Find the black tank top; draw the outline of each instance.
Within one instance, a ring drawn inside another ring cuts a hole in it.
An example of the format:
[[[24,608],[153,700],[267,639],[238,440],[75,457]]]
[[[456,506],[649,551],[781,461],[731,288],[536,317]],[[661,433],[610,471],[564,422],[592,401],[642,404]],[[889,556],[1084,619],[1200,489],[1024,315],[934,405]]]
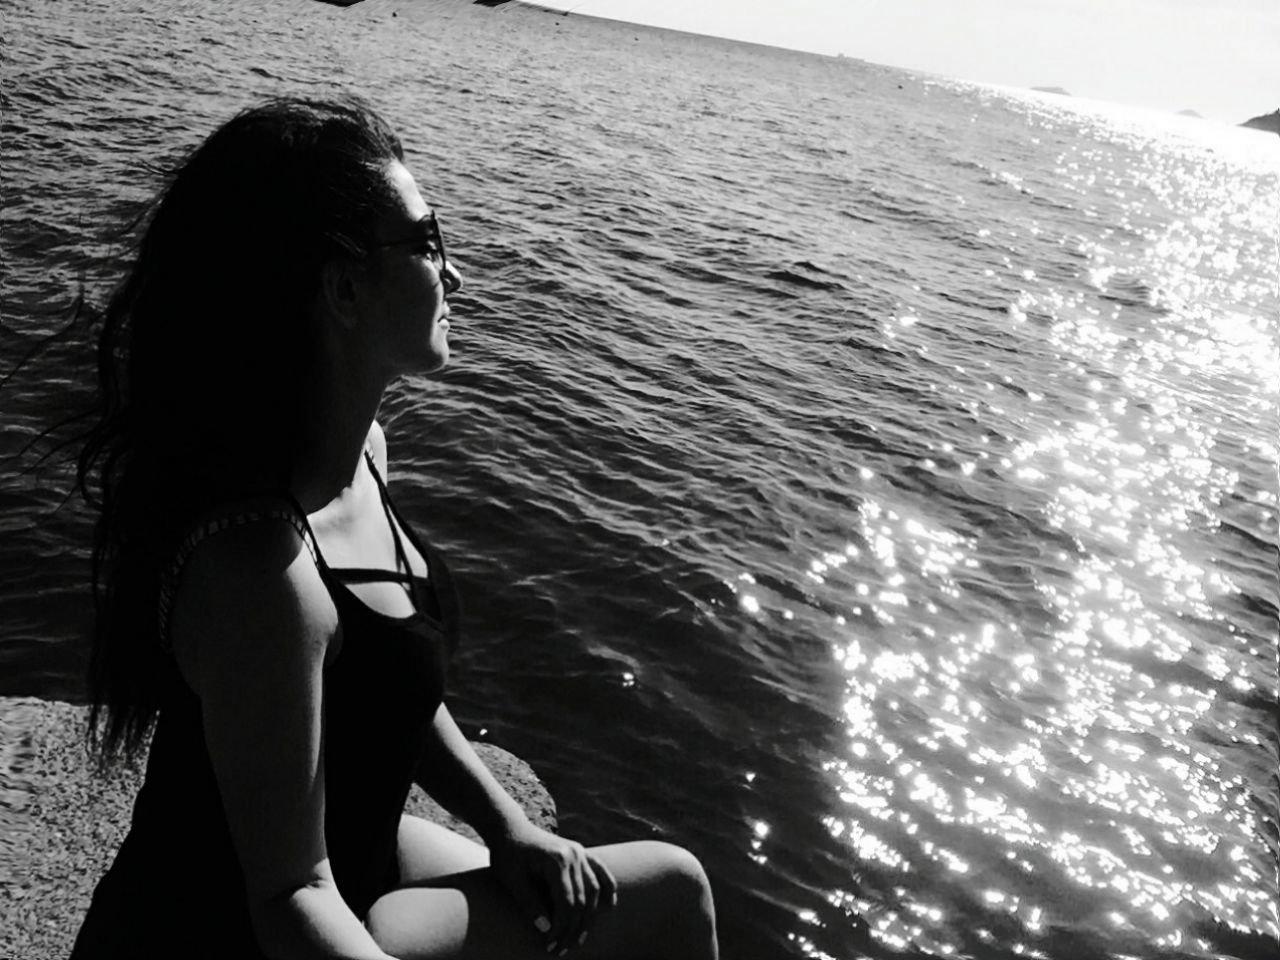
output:
[[[326,563],[301,508],[241,514],[197,530],[180,551],[178,565],[201,538],[228,525],[273,516],[289,520],[304,538],[337,610],[342,634],[341,648],[324,670],[326,842],[337,890],[361,919],[376,899],[398,884],[397,837],[399,821],[426,735],[444,695],[447,662],[459,639],[458,599],[444,560],[401,519],[373,462],[366,453],[395,542],[398,570],[332,569]],[[248,916],[245,888],[206,748],[198,699],[170,662],[165,695],[150,750],[145,778],[136,800],[130,830],[112,866],[98,886],[72,955],[74,960],[93,958],[260,957]],[[407,617],[392,617],[369,608],[346,584],[382,579],[408,583],[416,612]],[[426,581],[412,575],[398,526],[429,565]]]

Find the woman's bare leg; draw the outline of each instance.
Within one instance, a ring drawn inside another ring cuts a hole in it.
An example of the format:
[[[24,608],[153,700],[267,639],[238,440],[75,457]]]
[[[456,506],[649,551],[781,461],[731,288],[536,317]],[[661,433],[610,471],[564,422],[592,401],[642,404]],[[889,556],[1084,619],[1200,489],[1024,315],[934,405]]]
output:
[[[545,941],[486,867],[477,865],[459,872],[447,872],[451,866],[488,857],[484,848],[434,825],[401,824],[401,864],[407,886],[382,896],[370,910],[366,924],[382,949],[402,960],[528,960],[547,957]],[[585,943],[570,950],[570,956],[593,960],[715,960],[717,954],[711,893],[704,872],[695,857],[680,848],[661,842],[643,841],[594,848],[590,851],[608,867],[618,882],[618,906],[598,913]]]
[[[485,846],[444,827],[411,815],[402,815],[398,835],[398,854],[402,885],[413,885],[431,881],[439,877],[483,868],[489,866],[489,852]]]

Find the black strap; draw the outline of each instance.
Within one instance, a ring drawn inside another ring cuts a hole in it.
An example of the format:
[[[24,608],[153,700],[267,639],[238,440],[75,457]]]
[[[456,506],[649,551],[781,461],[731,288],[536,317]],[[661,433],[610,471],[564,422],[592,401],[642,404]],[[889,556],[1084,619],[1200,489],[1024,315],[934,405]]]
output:
[[[384,506],[389,512],[393,533],[399,527],[426,563],[429,576],[426,588],[422,594],[417,591],[423,590],[422,578],[412,577],[411,582],[416,609],[429,611],[447,627],[446,632],[451,650],[458,644],[460,624],[460,610],[454,585],[448,568],[443,559],[431,544],[420,539],[414,527],[400,513],[373,461],[370,456],[370,468],[379,486]]]
[[[404,567],[406,571],[393,571],[365,568],[328,568],[330,573],[340,580],[351,582],[370,582],[380,580],[392,580],[407,584],[414,607],[441,621],[447,628],[446,632],[451,651],[457,645],[460,622],[460,611],[454,586],[447,565],[430,544],[419,539],[413,527],[400,514],[377,468],[370,451],[366,449],[366,460],[379,489],[380,497],[396,544],[397,563]],[[423,590],[422,578],[412,572],[399,530],[402,526],[408,539],[420,554],[427,566],[428,580],[426,591],[419,593]]]
[[[405,570],[390,570],[371,568],[333,568],[328,565],[320,550],[318,539],[310,527],[306,512],[290,492],[283,495],[292,507],[304,538],[318,566],[336,579],[345,583],[361,583],[383,581],[399,582],[407,586],[415,609],[441,621],[448,627],[447,634],[451,649],[457,645],[460,614],[452,581],[446,564],[430,545],[420,540],[412,527],[400,515],[367,447],[365,453],[371,474],[375,478],[396,546],[397,561]],[[427,565],[429,586],[426,594],[419,593],[424,578],[412,573],[396,523],[403,526],[409,540],[419,552]]]
[[[392,581],[408,584],[418,576],[416,574],[372,568],[337,568],[329,570],[336,578],[345,583],[362,583]]]
[[[412,574],[412,568],[407,555],[387,488],[377,468],[371,452],[366,448],[365,455],[369,469],[376,482],[384,512],[393,537],[398,575],[402,572],[405,577],[410,597],[415,609],[422,610],[426,608],[418,591],[418,581]]]

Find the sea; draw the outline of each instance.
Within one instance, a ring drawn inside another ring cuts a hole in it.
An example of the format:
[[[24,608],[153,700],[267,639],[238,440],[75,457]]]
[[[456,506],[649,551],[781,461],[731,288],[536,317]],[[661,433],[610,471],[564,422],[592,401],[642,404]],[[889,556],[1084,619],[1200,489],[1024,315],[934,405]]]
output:
[[[2,0],[0,159],[0,694],[83,701],[90,516],[72,495],[65,453],[25,447],[88,400],[93,365],[81,330],[51,340],[80,292],[99,304],[121,272],[121,230],[182,156],[236,111],[272,95],[358,93],[394,125],[467,284],[454,301],[449,369],[396,383],[383,405],[394,493],[405,514],[449,556],[461,582],[469,629],[453,666],[451,702],[467,733],[526,758],[556,797],[561,832],[591,844],[660,837],[694,850],[712,879],[725,958],[1272,958],[1277,956],[1280,836],[1277,517],[1280,510],[1280,137],[1208,121],[968,83],[888,67],[506,4],[490,8],[459,0],[370,0],[345,9],[306,0],[143,3],[132,0]]]

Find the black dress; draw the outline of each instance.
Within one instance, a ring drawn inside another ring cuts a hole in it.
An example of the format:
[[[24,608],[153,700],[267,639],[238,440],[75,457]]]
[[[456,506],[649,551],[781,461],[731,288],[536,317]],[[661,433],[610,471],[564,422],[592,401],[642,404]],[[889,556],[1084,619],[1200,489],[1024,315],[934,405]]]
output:
[[[309,546],[338,613],[343,637],[341,649],[324,670],[326,842],[336,887],[348,905],[362,919],[377,898],[398,884],[397,839],[399,821],[426,736],[444,694],[447,663],[460,635],[457,596],[444,561],[401,520],[372,461],[367,454],[395,540],[399,571],[330,569],[300,507],[242,514],[199,529],[187,540],[176,567],[198,540],[228,525],[270,516],[290,520]],[[130,830],[110,870],[99,883],[72,954],[73,960],[173,958],[262,958],[250,925],[244,884],[206,748],[199,700],[173,667],[157,723],[144,780],[135,803]],[[409,582],[416,611],[404,619],[382,614],[365,605],[345,584],[381,579]],[[426,583],[412,576],[394,517],[429,565]]]

